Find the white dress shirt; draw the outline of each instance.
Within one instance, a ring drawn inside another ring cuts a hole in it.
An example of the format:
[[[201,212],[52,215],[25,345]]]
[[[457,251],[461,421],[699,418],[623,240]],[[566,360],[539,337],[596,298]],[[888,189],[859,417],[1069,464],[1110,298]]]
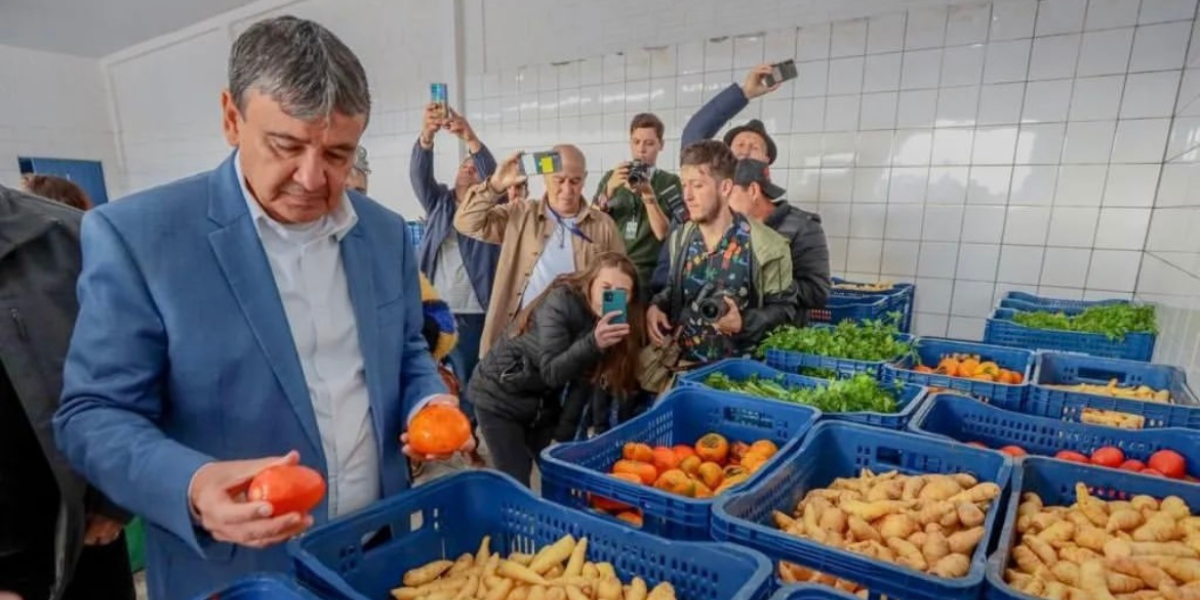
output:
[[[328,517],[332,519],[364,507],[380,498],[379,458],[372,424],[370,403],[356,321],[340,250],[340,242],[357,223],[357,215],[349,199],[344,196],[336,209],[316,222],[294,225],[280,223],[268,216],[249,191],[242,173],[239,155],[234,162],[245,200],[266,254],[281,298],[313,406],[327,467]]]

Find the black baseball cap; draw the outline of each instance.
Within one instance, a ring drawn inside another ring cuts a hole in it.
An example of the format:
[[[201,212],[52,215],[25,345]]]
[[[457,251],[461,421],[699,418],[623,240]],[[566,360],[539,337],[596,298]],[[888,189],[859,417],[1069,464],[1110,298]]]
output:
[[[735,185],[746,187],[753,183],[758,183],[766,196],[772,201],[783,197],[787,190],[771,183],[768,164],[754,159],[742,159],[737,162],[733,179]]]
[[[728,131],[724,137],[723,140],[726,145],[732,148],[732,142],[737,135],[743,132],[751,132],[756,134],[763,138],[767,147],[767,155],[769,159],[769,164],[773,164],[777,157],[777,148],[775,143],[765,130],[765,125],[759,119],[754,119],[743,125],[734,128]]]

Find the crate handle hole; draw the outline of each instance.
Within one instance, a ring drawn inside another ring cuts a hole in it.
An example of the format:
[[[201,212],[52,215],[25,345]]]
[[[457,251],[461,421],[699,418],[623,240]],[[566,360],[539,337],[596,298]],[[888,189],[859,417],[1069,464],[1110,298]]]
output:
[[[1082,367],[1077,370],[1077,378],[1102,382],[1106,384],[1112,380],[1117,380],[1118,384],[1125,384],[1126,374],[1119,372],[1103,369]]]

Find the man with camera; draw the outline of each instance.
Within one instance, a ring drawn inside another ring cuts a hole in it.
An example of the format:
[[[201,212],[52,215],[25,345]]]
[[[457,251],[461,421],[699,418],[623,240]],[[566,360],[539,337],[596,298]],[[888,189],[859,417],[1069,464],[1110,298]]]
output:
[[[799,305],[802,309],[824,307],[829,296],[831,284],[831,276],[828,246],[819,215],[801,209],[790,204],[785,197],[786,191],[771,182],[768,163],[749,158],[738,161],[733,178],[733,186],[729,199],[730,209],[766,225],[786,239],[790,248],[793,278],[796,284]],[[807,323],[807,311],[801,309],[798,316],[798,322]]]
[[[628,255],[638,269],[641,290],[648,291],[650,278],[657,263],[662,243],[672,225],[686,221],[687,215],[683,204],[680,177],[656,167],[657,158],[663,147],[664,124],[657,116],[649,113],[635,115],[630,125],[630,144],[632,160],[620,164],[602,177],[594,199],[594,204],[612,217],[626,246]]]
[[[663,347],[674,341],[680,348],[680,363],[701,364],[741,354],[755,346],[768,331],[782,324],[794,322],[798,308],[790,254],[787,241],[762,223],[731,211],[728,200],[733,188],[736,160],[726,144],[706,139],[684,149],[681,159],[681,177],[690,221],[672,232],[667,241],[668,257],[659,274],[665,269],[664,287],[654,296],[647,314],[647,324],[652,341]]]
[[[741,85],[733,84],[711,99],[692,116],[681,135],[681,148],[686,148],[696,142],[712,138],[725,124],[747,106],[750,101],[779,89],[782,83],[772,79],[773,65],[764,63],[753,68]],[[754,119],[744,125],[733,128],[726,133],[723,140],[737,159],[750,158],[773,164],[777,156],[777,147],[760,120]]]

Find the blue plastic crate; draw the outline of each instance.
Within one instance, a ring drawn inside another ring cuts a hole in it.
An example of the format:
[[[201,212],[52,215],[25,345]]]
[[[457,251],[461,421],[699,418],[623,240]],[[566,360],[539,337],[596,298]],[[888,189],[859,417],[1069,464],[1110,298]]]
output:
[[[1077,422],[1084,407],[1111,410],[1144,416],[1146,428],[1177,427],[1200,428],[1200,404],[1187,383],[1186,374],[1178,367],[1068,353],[1042,352],[1038,355],[1034,376],[1022,411],[1030,414]],[[1155,389],[1168,389],[1172,398],[1172,405],[1116,398],[1049,387],[1048,383],[1071,385],[1079,383],[1105,385],[1114,379],[1121,385],[1146,385]]]
[[[809,323],[836,324],[845,320],[869,320],[882,319],[888,315],[888,298],[884,297],[875,299],[871,298],[832,296],[828,298],[825,308],[808,309]]]
[[[1200,431],[1177,428],[1151,430],[1130,430],[1057,420],[999,409],[966,397],[950,394],[938,394],[929,398],[910,421],[909,428],[913,432],[950,439],[960,442],[980,442],[994,450],[1007,445],[1017,445],[1033,455],[1052,456],[1062,450],[1079,452],[1087,456],[1101,447],[1110,446],[1120,448],[1127,458],[1146,462],[1153,453],[1163,449],[1179,452],[1187,461],[1190,476],[1200,476]]]
[[[1002,368],[1022,374],[1022,384],[1006,384],[955,377],[933,373],[920,373],[910,369],[914,368],[913,357],[907,357],[893,364],[885,365],[883,372],[883,381],[898,380],[934,388],[954,390],[981,397],[998,406],[1011,410],[1018,410],[1025,396],[1034,363],[1034,354],[1030,351],[952,339],[922,337],[917,339],[915,346],[920,362],[926,366],[935,367],[945,355],[959,353],[980,355],[982,361],[994,362]]]
[[[782,586],[771,596],[770,600],[857,600],[857,596],[828,586],[813,584],[790,584]]]
[[[907,474],[967,472],[982,481],[996,482],[1002,490],[1006,488],[1012,468],[1011,460],[1002,454],[923,436],[847,423],[826,422],[814,427],[801,446],[767,477],[745,490],[721,499],[714,508],[713,531],[714,538],[761,550],[773,560],[786,560],[835,576],[857,582],[876,593],[913,600],[974,600],[982,587],[987,549],[1003,506],[1003,497],[997,498],[988,512],[985,524],[985,535],[975,550],[969,575],[956,579],[943,579],[787,534],[776,529],[771,522],[773,510],[789,513],[809,490],[827,486],[837,477],[856,477],[863,467],[879,473],[894,470]]]
[[[1021,310],[1050,310],[1081,309],[1096,306],[1130,303],[1126,300],[1119,299],[1085,300],[1062,299],[1039,296],[1024,292],[1010,291],[1001,299],[1002,303],[1012,301],[1020,304],[1013,304],[1017,306],[1023,306],[1032,308],[1021,308]]]
[[[888,361],[897,360],[902,356],[891,357],[887,360],[874,361],[856,360],[845,358],[826,356],[772,348],[767,350],[765,357],[765,361],[768,365],[789,373],[797,373],[804,368],[818,368],[836,371],[840,376],[847,376],[862,372],[867,373],[877,378],[881,376],[883,367]],[[894,336],[898,341],[911,343],[915,338],[905,333],[901,333]],[[828,328],[833,327],[826,325],[814,325],[813,328]]]
[[[1076,502],[1074,487],[1078,481],[1086,484],[1091,494],[1105,500],[1127,499],[1140,493],[1160,499],[1172,495],[1180,497],[1191,507],[1200,506],[1200,487],[1162,478],[1145,476],[1123,471],[1036,457],[1019,460],[1013,474],[1011,498],[1006,510],[996,550],[988,560],[984,598],[988,600],[1031,600],[1033,597],[1014,590],[1005,583],[1003,575],[1010,551],[1017,539],[1016,523],[1020,497],[1028,491],[1039,495],[1046,506],[1068,506]]]
[[[915,285],[911,283],[894,283],[892,289],[881,291],[869,291],[840,289],[836,287],[831,289],[831,297],[848,297],[873,298],[882,296],[888,299],[887,313],[897,312],[901,314],[901,322],[899,326],[900,331],[908,334],[911,330],[912,318],[914,306]],[[864,285],[859,282],[851,282],[835,277],[832,281],[835,286],[839,284],[853,284]]]
[[[761,378],[776,380],[786,387],[812,387],[828,385],[828,380],[782,372],[760,362],[748,359],[727,359],[683,374],[680,378],[681,384],[704,386],[704,380],[713,373],[720,372],[737,381],[742,381],[756,375]],[[873,412],[821,413],[821,419],[855,422],[892,429],[902,429],[926,398],[926,387],[904,383],[898,394],[894,394],[900,410],[892,414]]]
[[[674,388],[647,412],[605,433],[586,441],[557,445],[542,451],[539,464],[543,497],[572,508],[588,510],[589,494],[611,499],[639,508],[643,515],[643,531],[671,539],[709,540],[712,499],[695,499],[678,496],[648,486],[630,483],[607,475],[613,464],[622,458],[623,446],[631,441],[657,446],[692,445],[706,433],[717,432],[732,441],[751,443],[760,439],[772,440],[779,448],[777,454],[746,482],[742,487],[764,477],[786,453],[795,447],[820,416],[820,411],[807,406],[767,400],[691,386]]]
[[[772,566],[766,558],[757,552],[727,544],[704,544],[670,541],[623,527],[611,521],[573,511],[538,498],[508,476],[491,471],[471,471],[445,477],[381,501],[361,511],[319,527],[289,543],[299,581],[329,600],[375,600],[388,597],[390,589],[400,586],[404,572],[433,560],[450,559],[476,550],[483,536],[491,536],[491,551],[532,553],[567,534],[588,539],[588,560],[612,563],[623,581],[638,575],[652,585],[665,581],[673,583],[681,600],[764,600],[771,589]]]
[[[1012,317],[1017,311],[1013,309],[1000,308],[988,319],[985,327],[984,342],[991,344],[1035,350],[1052,350],[1084,353],[1098,356],[1147,362],[1151,360],[1157,335],[1148,333],[1129,333],[1122,339],[1109,339],[1105,334],[1031,328],[1014,322]]]
[[[318,600],[317,596],[302,588],[296,583],[278,574],[261,574],[240,579],[224,589],[197,597],[195,600]]]

